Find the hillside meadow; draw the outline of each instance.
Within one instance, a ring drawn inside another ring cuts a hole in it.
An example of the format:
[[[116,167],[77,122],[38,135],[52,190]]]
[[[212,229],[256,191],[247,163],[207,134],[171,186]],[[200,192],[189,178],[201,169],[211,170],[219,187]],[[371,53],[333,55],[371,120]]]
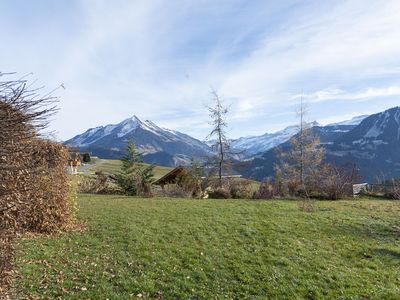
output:
[[[106,159],[102,159],[95,157],[89,165],[88,163],[88,167],[84,173],[93,173],[98,172],[100,171],[105,173],[106,174],[116,174],[121,171],[122,164],[121,160]],[[160,178],[172,170],[173,168],[166,167],[160,166],[154,166],[153,175],[154,173],[154,178],[156,179]]]
[[[17,258],[20,277],[15,286],[21,297],[59,299],[127,299],[131,298],[160,299],[263,299],[268,298],[291,299],[398,299],[400,294],[400,203],[395,201],[371,200],[319,201],[315,213],[301,212],[298,201],[200,200],[178,199],[147,199],[119,196],[79,195],[79,219],[87,228],[85,232],[65,234],[58,236],[40,236],[22,239],[18,245]]]

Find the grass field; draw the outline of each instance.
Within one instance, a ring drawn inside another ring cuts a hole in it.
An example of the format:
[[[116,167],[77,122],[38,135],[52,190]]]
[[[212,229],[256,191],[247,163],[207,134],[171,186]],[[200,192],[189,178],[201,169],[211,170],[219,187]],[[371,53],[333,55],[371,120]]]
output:
[[[329,202],[319,202],[315,213],[305,213],[298,209],[299,202],[291,201],[203,200],[163,199],[144,199],[115,196],[81,195],[79,199],[79,219],[87,224],[88,232],[63,235],[59,237],[38,237],[20,242],[18,246],[18,264],[21,277],[15,288],[23,295],[35,298],[100,299],[156,298],[173,299],[220,299],[224,298],[247,299],[264,298],[294,299],[400,299],[400,203],[392,201],[362,200]]]
[[[121,170],[122,162],[121,160],[101,159],[95,159],[93,165],[92,163],[88,169],[87,169],[89,173],[94,173],[98,171],[101,171],[110,174],[115,174],[119,172]],[[172,168],[159,166],[154,167],[154,178],[158,179],[159,178],[160,178],[172,170]]]

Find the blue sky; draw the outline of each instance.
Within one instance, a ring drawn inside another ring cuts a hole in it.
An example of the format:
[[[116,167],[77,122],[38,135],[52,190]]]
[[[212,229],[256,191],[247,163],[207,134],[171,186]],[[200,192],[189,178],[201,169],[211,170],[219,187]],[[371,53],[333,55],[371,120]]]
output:
[[[60,98],[60,110],[51,125],[61,139],[67,139],[91,127],[119,122],[135,114],[142,119],[149,119],[162,126],[181,131],[203,140],[209,129],[206,106],[211,101],[210,88],[217,89],[230,108],[229,133],[232,138],[276,131],[296,122],[296,109],[301,93],[308,104],[309,112],[308,118],[324,124],[348,119],[354,116],[377,112],[400,104],[400,1],[359,0],[333,1],[235,1],[201,0],[197,1],[69,0],[0,0],[0,37],[0,72],[17,72],[18,76],[33,73],[28,78],[48,91],[64,83],[66,89],[55,92]]]

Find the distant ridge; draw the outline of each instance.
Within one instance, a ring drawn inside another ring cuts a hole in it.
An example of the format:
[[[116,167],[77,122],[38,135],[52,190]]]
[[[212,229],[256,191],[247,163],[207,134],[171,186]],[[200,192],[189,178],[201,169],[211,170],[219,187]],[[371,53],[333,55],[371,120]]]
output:
[[[359,116],[346,121],[331,124],[323,126],[315,122],[311,123],[314,134],[320,138],[321,143],[326,149],[328,160],[339,164],[356,164],[365,180],[373,181],[377,175],[396,176],[400,177],[400,148],[399,144],[400,132],[400,108],[396,107],[370,116]],[[138,148],[143,153],[145,162],[171,167],[181,165],[188,165],[193,158],[201,160],[213,154],[209,145],[186,134],[160,127],[151,121],[142,121],[135,115],[119,123],[92,128],[77,136],[65,142],[66,145],[77,147],[84,151],[88,151],[103,158],[121,158],[124,154],[125,146],[128,141],[134,141]],[[246,161],[246,166],[242,171],[244,176],[261,180],[274,175],[273,167],[276,162],[276,150],[291,146],[289,140],[298,133],[298,126],[290,126],[282,130],[258,136],[243,137],[232,141],[231,147],[236,151],[240,152],[239,158]]]
[[[383,179],[396,178],[400,178],[400,107],[395,107],[382,112],[365,117],[363,116],[356,118],[357,122],[343,122],[333,124],[326,126],[314,126],[313,131],[314,135],[320,138],[322,145],[326,148],[327,156],[327,161],[337,164],[343,165],[348,164],[356,165],[360,174],[365,181],[374,182],[379,177]],[[273,166],[277,163],[276,150],[290,147],[290,142],[288,141],[259,155],[252,160],[244,172],[245,176],[251,177],[260,180],[273,176],[274,174]],[[358,122],[361,118],[363,120],[357,125],[350,125]]]

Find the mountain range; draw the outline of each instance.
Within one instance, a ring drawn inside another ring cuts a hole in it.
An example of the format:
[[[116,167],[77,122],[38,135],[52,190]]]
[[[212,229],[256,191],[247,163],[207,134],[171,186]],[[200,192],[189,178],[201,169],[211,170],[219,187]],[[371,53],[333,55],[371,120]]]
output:
[[[323,126],[315,122],[310,123],[314,135],[320,138],[321,143],[326,150],[328,161],[340,164],[352,163],[357,165],[359,172],[365,180],[373,181],[377,175],[384,174],[389,177],[400,177],[400,108],[396,107],[370,116],[363,115],[346,121]],[[142,153],[145,162],[166,166],[187,165],[193,157],[200,160],[213,154],[212,150],[209,145],[186,134],[160,127],[148,120],[142,121],[134,115],[118,124],[93,128],[65,142],[68,146],[79,147],[81,151],[89,151],[94,155],[104,158],[120,158],[124,155],[125,146],[128,141],[133,141]],[[236,152],[240,152],[240,158],[246,161],[246,166],[241,173],[245,176],[260,180],[273,176],[274,170],[274,165],[277,161],[276,152],[290,146],[290,139],[298,133],[298,126],[289,126],[283,130],[258,136],[244,137],[231,141],[231,148]]]
[[[323,126],[316,126],[312,127],[313,135],[320,138],[321,143],[326,151],[326,161],[340,165],[344,165],[351,164],[356,166],[363,181],[374,182],[377,178],[382,179],[396,178],[400,177],[400,108],[396,107],[367,117],[360,117],[361,122],[344,122]],[[278,162],[277,153],[289,148],[291,144],[289,140],[282,144],[265,152],[251,160],[244,169],[243,175],[260,180],[274,176],[274,165]]]

